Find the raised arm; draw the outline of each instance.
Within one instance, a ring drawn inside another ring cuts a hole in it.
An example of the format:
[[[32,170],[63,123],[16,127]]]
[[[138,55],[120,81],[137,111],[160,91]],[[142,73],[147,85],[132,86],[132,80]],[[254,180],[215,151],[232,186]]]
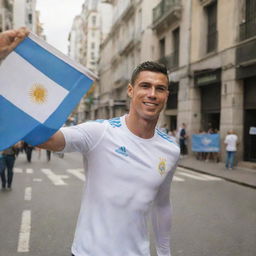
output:
[[[170,186],[173,174],[172,172],[169,172],[164,182],[161,186],[155,199],[153,204],[152,215],[153,232],[154,230],[156,248],[158,256],[171,256],[170,240],[171,226],[171,220],[172,212],[170,198]]]
[[[61,131],[57,131],[49,140],[42,144],[38,145],[37,146],[37,147],[53,151],[62,151],[64,149],[65,145],[65,139],[63,133]]]
[[[0,34],[0,60],[4,59],[22,40],[24,40],[25,37],[28,36],[29,32],[27,28],[26,28],[23,27],[16,30],[8,30],[1,33]]]

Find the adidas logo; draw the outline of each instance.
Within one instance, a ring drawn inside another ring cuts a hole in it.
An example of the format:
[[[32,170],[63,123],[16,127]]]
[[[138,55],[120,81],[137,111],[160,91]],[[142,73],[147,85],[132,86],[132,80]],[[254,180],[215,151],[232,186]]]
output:
[[[116,152],[125,156],[129,156],[128,155],[126,148],[123,146],[121,146],[121,147],[115,150],[115,152]]]

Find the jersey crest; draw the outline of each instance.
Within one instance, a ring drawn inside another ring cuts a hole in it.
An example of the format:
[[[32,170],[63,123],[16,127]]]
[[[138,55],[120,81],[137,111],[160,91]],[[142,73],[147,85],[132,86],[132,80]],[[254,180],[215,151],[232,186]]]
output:
[[[166,172],[167,167],[166,166],[166,159],[162,158],[161,157],[158,165],[158,170],[161,176],[165,174]]]

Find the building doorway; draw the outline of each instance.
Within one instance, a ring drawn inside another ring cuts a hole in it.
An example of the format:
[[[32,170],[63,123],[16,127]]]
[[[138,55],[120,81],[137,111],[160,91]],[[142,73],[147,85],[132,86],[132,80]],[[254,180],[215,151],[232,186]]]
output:
[[[209,85],[201,87],[201,115],[202,113],[201,125],[202,129],[206,132],[208,132],[211,127],[214,130],[219,130],[220,126],[220,102],[221,88],[220,84],[212,84],[214,85]]]
[[[256,162],[256,134],[251,134],[253,133],[249,131],[252,131],[253,127],[256,127],[256,77],[253,77],[245,80],[244,89],[244,159],[245,161],[249,161]]]

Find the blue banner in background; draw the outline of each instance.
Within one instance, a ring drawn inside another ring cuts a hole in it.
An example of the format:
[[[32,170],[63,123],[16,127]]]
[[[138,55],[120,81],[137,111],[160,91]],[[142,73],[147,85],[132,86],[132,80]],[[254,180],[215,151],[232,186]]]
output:
[[[220,150],[220,135],[218,134],[193,134],[192,137],[192,151],[195,152],[219,152]]]

